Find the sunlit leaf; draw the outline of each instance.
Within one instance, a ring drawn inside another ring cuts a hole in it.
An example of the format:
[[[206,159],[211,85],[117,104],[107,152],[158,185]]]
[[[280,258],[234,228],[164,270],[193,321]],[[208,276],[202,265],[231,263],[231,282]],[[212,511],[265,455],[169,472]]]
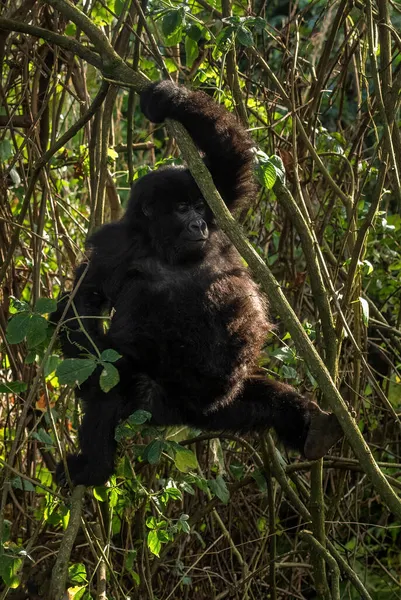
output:
[[[182,472],[187,472],[192,469],[196,468],[198,464],[197,459],[194,453],[190,450],[186,448],[180,447],[180,449],[176,451],[174,459],[175,464],[178,470]]]
[[[160,551],[161,547],[161,542],[158,535],[158,531],[157,530],[153,530],[148,533],[147,542],[147,544],[149,549],[154,555],[159,556]]]
[[[369,305],[366,299],[362,297],[358,297],[361,305],[362,311],[362,319],[365,326],[368,326],[369,322]]]

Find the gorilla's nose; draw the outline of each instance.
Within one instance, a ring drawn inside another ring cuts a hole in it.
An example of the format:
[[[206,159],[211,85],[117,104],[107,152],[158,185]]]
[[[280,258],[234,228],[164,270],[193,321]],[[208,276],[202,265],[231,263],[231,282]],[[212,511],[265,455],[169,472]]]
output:
[[[202,238],[203,239],[207,237],[207,235],[208,231],[206,222],[203,219],[199,219],[191,222],[188,227],[189,231],[193,236],[194,237]]]

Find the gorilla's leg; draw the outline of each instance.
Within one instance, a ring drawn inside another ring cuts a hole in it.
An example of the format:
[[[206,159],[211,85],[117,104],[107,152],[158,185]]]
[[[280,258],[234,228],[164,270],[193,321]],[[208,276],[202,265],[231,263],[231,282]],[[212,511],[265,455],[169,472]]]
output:
[[[223,429],[235,431],[261,431],[270,427],[274,428],[281,441],[287,446],[298,449],[307,459],[314,460],[324,456],[328,451],[343,435],[342,430],[335,415],[322,411],[317,404],[301,396],[291,387],[276,381],[260,377],[255,377],[248,380],[239,396],[227,406],[218,407],[203,417],[204,421],[203,427],[210,429]]]
[[[116,449],[115,429],[121,417],[122,411],[122,401],[120,395],[112,390],[106,394],[98,390],[98,398],[84,402],[84,417],[79,430],[80,454],[67,456],[67,464],[70,477],[74,485],[82,484],[88,486],[103,485],[114,471],[114,461]],[[65,484],[66,478],[62,461],[57,467],[56,480],[61,484]]]
[[[92,385],[88,381],[81,387],[80,394],[84,401],[84,416],[79,431],[80,454],[67,456],[67,464],[70,477],[74,485],[96,486],[104,484],[114,471],[115,456],[117,444],[115,438],[115,430],[118,423],[139,409],[148,410],[152,415],[152,422],[156,425],[170,425],[184,422],[179,411],[174,408],[174,404],[167,401],[163,388],[145,374],[131,374],[128,378],[126,365],[121,365],[120,383],[107,393],[101,392],[96,383]],[[66,475],[64,469],[64,464],[60,461],[56,471],[56,481],[62,485],[66,484]]]

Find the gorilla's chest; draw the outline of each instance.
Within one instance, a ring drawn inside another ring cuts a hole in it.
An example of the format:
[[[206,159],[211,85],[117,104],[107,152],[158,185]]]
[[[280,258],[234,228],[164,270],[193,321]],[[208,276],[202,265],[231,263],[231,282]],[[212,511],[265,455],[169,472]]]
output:
[[[141,281],[130,307],[131,315],[130,326],[134,328],[136,334],[154,342],[159,352],[168,353],[174,348],[174,353],[182,354],[182,359],[199,360],[199,354],[220,352],[232,355],[234,361],[243,350],[251,345],[259,350],[267,330],[266,307],[257,287],[245,271],[236,268],[231,270],[203,269],[184,270],[180,271],[160,270],[151,277]]]

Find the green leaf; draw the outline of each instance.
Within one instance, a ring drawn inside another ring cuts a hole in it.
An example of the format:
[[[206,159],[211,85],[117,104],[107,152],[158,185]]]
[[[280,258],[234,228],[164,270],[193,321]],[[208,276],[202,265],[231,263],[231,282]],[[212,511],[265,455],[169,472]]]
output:
[[[175,46],[182,41],[183,33],[183,29],[184,28],[180,27],[170,36],[164,38],[164,43],[166,47],[170,47]],[[165,63],[170,74],[171,73],[177,71],[176,65],[171,59],[165,58]]]
[[[173,487],[166,487],[163,493],[163,497],[164,495],[167,501],[167,499],[176,500],[182,500],[182,495],[181,491],[177,488]]]
[[[283,347],[277,349],[271,352],[271,356],[274,357],[283,362],[293,362],[295,358],[295,356],[294,352],[291,348],[287,346],[283,346]]]
[[[256,172],[257,177],[262,186],[269,190],[272,189],[276,181],[277,175],[275,167],[273,163],[269,159],[266,161],[263,159],[257,157],[257,161]]]
[[[289,379],[297,379],[297,371],[293,368],[286,365],[283,365],[281,370],[282,370],[283,377]]]
[[[276,171],[276,175],[283,184],[285,183],[285,167],[283,162],[280,156],[276,155],[272,155],[269,160],[273,165],[274,166]]]
[[[110,363],[106,363],[103,369],[99,380],[100,386],[103,391],[107,393],[108,392],[119,383],[120,378],[119,373],[116,367]]]
[[[265,476],[261,469],[255,469],[251,474],[252,478],[254,479],[258,486],[261,491],[266,491],[267,489],[266,477]]]
[[[185,15],[185,9],[181,7],[177,9],[172,9],[166,12],[163,18],[162,23],[162,31],[163,35],[167,38],[171,36],[177,32],[182,26],[184,21]]]
[[[197,42],[201,39],[202,35],[202,29],[199,25],[195,24],[191,24],[191,25],[187,31],[187,36],[194,41]]]
[[[87,583],[87,574],[85,565],[82,563],[77,563],[72,565],[68,569],[68,573],[69,579],[72,583],[79,584],[83,584]]]
[[[28,325],[27,340],[27,344],[30,349],[37,346],[45,340],[46,338],[48,326],[48,322],[45,318],[38,314],[33,313]]]
[[[13,554],[7,554],[4,552],[0,552],[0,576],[3,580],[5,585],[13,589],[17,588],[19,585],[18,572],[22,565],[22,559],[12,555]]]
[[[30,305],[26,301],[19,299],[15,298],[14,296],[10,296],[12,312],[13,314],[21,312],[31,311]]]
[[[27,384],[23,382],[19,381],[14,381],[10,382],[2,381],[4,382],[0,382],[0,393],[14,394],[18,394],[26,390],[27,388]]]
[[[151,442],[145,449],[144,454],[144,458],[151,464],[155,464],[159,462],[164,445],[164,441],[157,439]]]
[[[150,551],[157,556],[159,556],[160,551],[161,547],[161,542],[159,538],[157,530],[152,530],[148,533],[147,540],[147,544]]]
[[[146,526],[150,529],[157,529],[158,526],[158,522],[156,518],[153,515],[146,518]]]
[[[231,463],[229,468],[231,473],[235,479],[240,480],[244,477],[245,468],[243,464]]]
[[[32,435],[33,438],[44,444],[48,447],[53,447],[54,445],[53,439],[51,437],[43,428],[39,428],[38,432],[34,432]]]
[[[48,357],[45,363],[44,368],[44,376],[47,377],[56,370],[58,366],[61,362],[61,360],[59,356],[55,354],[53,354]]]
[[[12,487],[16,489],[22,490],[28,492],[33,492],[35,491],[35,487],[31,482],[26,480],[19,476],[18,476],[14,478],[13,478],[11,482]]]
[[[9,176],[11,180],[12,184],[12,186],[17,187],[19,187],[21,183],[21,178],[18,172],[15,168],[11,168],[9,171]]]
[[[223,29],[218,35],[216,39],[215,47],[213,51],[213,57],[217,59],[218,52],[227,52],[231,48],[233,41],[232,36],[234,29],[232,26],[230,26]]]
[[[69,23],[66,28],[65,31],[65,35],[75,37],[76,33],[76,25],[73,23]]]
[[[186,65],[189,68],[191,68],[194,62],[198,57],[199,55],[199,51],[197,42],[187,36],[185,40]]]
[[[107,154],[109,158],[113,159],[111,160],[116,160],[118,157],[118,153],[112,148],[108,148]]]
[[[31,364],[35,362],[37,355],[36,351],[34,350],[30,350],[27,354],[24,361],[25,364]]]
[[[194,489],[188,482],[184,481],[180,484],[181,489],[185,492],[190,494],[191,495],[195,495],[195,491]]]
[[[366,270],[366,275],[370,275],[373,272],[374,268],[371,262],[366,259],[362,262],[362,263]]]
[[[254,45],[254,42],[253,37],[251,32],[247,27],[241,26],[240,26],[237,31],[237,41],[242,45],[246,47],[250,47]]]
[[[0,141],[0,163],[4,164],[13,154],[13,148],[10,140],[8,139],[4,139]]]
[[[192,451],[186,448],[179,446],[179,451],[177,447],[174,459],[175,464],[178,470],[185,473],[193,469],[197,468],[198,464],[196,456]]]
[[[101,354],[100,359],[101,361],[110,362],[112,363],[117,361],[118,360],[122,357],[122,355],[112,349],[105,349]]]
[[[134,434],[134,433],[131,427],[130,427],[125,423],[117,425],[115,432],[114,438],[117,442],[121,442],[122,440],[132,438]]]
[[[369,305],[366,299],[362,297],[358,297],[362,308],[362,319],[365,326],[368,326],[369,322]]]
[[[37,313],[41,314],[45,314],[53,312],[57,309],[57,302],[55,299],[49,298],[40,298],[36,301],[35,305],[34,310]]]
[[[96,368],[97,364],[95,360],[90,358],[91,359],[66,359],[57,367],[56,374],[61,384],[72,385],[76,384],[80,385],[89,378]]]
[[[136,411],[128,417],[127,422],[131,425],[141,425],[150,420],[152,416],[150,412],[141,409]]]
[[[106,486],[102,485],[103,486],[98,486],[93,488],[92,492],[94,497],[100,502],[107,502],[108,497],[107,490]]]
[[[222,477],[223,476],[217,476],[215,480],[208,480],[208,485],[210,489],[224,504],[228,503],[230,496],[229,490],[228,489],[226,483]]]
[[[246,17],[242,22],[246,23],[247,27],[252,26],[252,28],[254,28],[256,32],[261,33],[267,26],[267,21],[261,17]]]
[[[190,527],[188,523],[189,515],[185,514],[181,514],[177,524],[178,524],[182,531],[186,533],[190,533]]]
[[[12,317],[8,324],[6,334],[7,339],[10,344],[15,344],[20,343],[23,341],[27,334],[29,326],[29,322],[31,318],[31,313],[27,311],[19,313]]]

